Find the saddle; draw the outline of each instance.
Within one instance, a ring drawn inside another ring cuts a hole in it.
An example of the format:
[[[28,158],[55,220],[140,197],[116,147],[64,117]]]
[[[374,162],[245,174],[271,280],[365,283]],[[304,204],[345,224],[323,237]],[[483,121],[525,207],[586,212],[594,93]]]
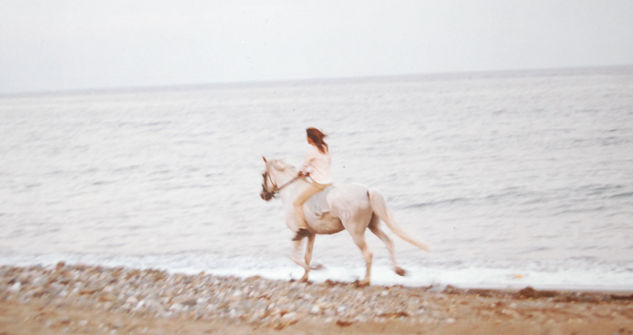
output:
[[[304,213],[310,213],[314,214],[317,218],[321,218],[330,212],[329,206],[327,202],[327,196],[334,186],[329,186],[324,189],[318,193],[309,198],[304,205]]]

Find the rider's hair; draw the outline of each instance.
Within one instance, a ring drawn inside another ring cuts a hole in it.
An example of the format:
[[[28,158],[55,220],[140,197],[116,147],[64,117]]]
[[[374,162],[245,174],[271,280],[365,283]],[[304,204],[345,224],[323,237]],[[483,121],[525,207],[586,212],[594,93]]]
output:
[[[310,127],[306,129],[307,136],[313,141],[319,150],[320,152],[325,154],[329,149],[328,145],[324,140],[324,138],[328,136],[321,131],[319,129]]]

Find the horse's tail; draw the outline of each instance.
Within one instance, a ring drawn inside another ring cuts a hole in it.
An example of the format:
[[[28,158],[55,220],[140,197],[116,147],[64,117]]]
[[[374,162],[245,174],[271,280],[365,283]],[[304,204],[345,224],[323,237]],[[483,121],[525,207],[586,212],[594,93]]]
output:
[[[429,246],[425,243],[421,241],[415,239],[409,236],[398,226],[396,224],[387,207],[383,196],[379,192],[372,190],[368,190],[368,194],[369,198],[373,211],[381,220],[385,222],[389,229],[402,239],[419,248],[426,251],[430,251]]]

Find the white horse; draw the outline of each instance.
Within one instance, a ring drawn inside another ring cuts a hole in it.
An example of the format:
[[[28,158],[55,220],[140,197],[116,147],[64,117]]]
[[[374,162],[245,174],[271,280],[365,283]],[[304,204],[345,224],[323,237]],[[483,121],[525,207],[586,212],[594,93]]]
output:
[[[312,197],[304,206],[304,211],[309,229],[308,242],[306,248],[304,261],[300,261],[300,253],[302,238],[294,239],[294,251],[291,259],[306,271],[300,281],[308,281],[309,270],[315,270],[321,267],[310,266],[313,248],[316,234],[334,234],[346,229],[362,252],[366,266],[365,278],[358,283],[362,286],[369,285],[372,260],[372,254],[368,248],[364,235],[367,228],[385,243],[390,255],[394,270],[397,274],[402,276],[406,274],[405,270],[398,266],[395,256],[393,242],[380,228],[379,224],[381,219],[397,235],[404,240],[421,249],[429,251],[429,247],[424,243],[408,236],[396,225],[381,194],[362,185],[346,184],[333,186]],[[263,177],[261,197],[268,202],[277,192],[281,197],[284,208],[287,227],[293,231],[297,231],[297,217],[293,202],[296,198],[310,184],[303,178],[298,178],[296,168],[278,159],[270,160],[263,157],[266,167]]]

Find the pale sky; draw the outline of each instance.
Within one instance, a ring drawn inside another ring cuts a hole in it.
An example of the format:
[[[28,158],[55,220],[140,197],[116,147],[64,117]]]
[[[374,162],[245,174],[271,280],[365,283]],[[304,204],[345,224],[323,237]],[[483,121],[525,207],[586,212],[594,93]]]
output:
[[[266,0],[224,1],[202,0],[115,0],[99,1],[77,0],[3,0],[0,12],[0,93],[193,84],[314,78],[329,78],[450,72],[633,64],[633,0],[532,0],[394,1],[340,0],[336,1]]]

